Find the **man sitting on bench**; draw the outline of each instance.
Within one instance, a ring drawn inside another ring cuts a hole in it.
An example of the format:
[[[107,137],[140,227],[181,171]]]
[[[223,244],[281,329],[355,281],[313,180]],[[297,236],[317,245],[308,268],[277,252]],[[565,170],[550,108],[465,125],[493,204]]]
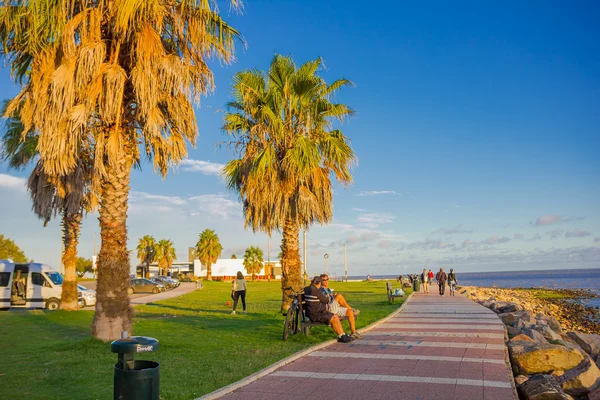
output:
[[[305,288],[304,292],[306,304],[306,316],[313,322],[317,322],[329,324],[338,336],[338,342],[345,343],[349,343],[354,340],[352,337],[344,333],[341,322],[338,316],[328,310],[328,306],[330,302],[330,298],[324,295],[320,288],[321,288],[322,280],[320,276],[316,276],[311,280],[311,285]]]
[[[359,315],[360,311],[352,308],[341,294],[334,294],[332,290],[328,287],[329,282],[329,278],[327,274],[321,274],[322,284],[320,289],[324,294],[330,298],[330,302],[328,308],[329,311],[337,315],[341,318],[347,317],[351,328],[351,336],[356,339],[362,338],[361,336],[356,330],[355,321],[355,317]]]

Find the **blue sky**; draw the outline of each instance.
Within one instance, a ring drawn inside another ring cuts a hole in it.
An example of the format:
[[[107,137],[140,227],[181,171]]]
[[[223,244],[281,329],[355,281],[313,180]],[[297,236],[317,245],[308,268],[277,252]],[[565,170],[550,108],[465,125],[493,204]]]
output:
[[[132,191],[128,224],[130,249],[144,233],[173,240],[181,260],[205,228],[215,229],[225,248],[223,256],[240,255],[248,245],[258,245],[267,251],[267,237],[244,230],[240,205],[235,194],[228,193],[217,171],[233,154],[215,144],[226,139],[220,129],[232,74],[244,68],[266,69],[275,52],[293,56],[298,63],[321,56],[327,65],[322,74],[329,81],[342,77],[351,79],[356,86],[339,92],[336,99],[353,107],[358,114],[342,127],[360,160],[354,171],[355,182],[347,189],[335,187],[333,224],[314,227],[308,233],[308,272],[319,273],[324,267],[323,253],[329,253],[330,272],[343,274],[342,245],[347,241],[349,274],[394,274],[444,266],[460,271],[484,271],[600,267],[600,161],[600,49],[599,6],[594,2],[460,2],[383,2],[369,4],[356,1],[246,1],[243,15],[229,14],[223,5],[223,16],[245,36],[247,48],[238,47],[237,62],[224,67],[214,62],[216,91],[201,100],[197,113],[200,136],[196,149],[190,149],[189,160],[163,180],[146,164],[132,175]],[[61,245],[59,223],[55,222],[45,228],[30,212],[30,203],[22,184],[29,171],[13,171],[0,163],[0,232],[14,239],[32,259],[59,266]],[[79,253],[91,257],[98,220],[92,214],[84,222]],[[3,97],[13,96],[16,91],[5,68],[0,74]],[[277,256],[279,235],[273,236],[271,255]]]

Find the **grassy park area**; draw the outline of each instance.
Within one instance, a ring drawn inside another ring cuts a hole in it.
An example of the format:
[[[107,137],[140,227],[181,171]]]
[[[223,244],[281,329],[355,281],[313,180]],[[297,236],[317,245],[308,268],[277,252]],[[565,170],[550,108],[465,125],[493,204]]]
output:
[[[157,338],[161,345],[159,352],[142,354],[136,358],[158,361],[161,365],[161,399],[192,399],[234,382],[302,349],[334,337],[333,331],[326,327],[314,327],[309,337],[300,334],[290,338],[286,343],[282,341],[283,316],[279,312],[281,294],[279,282],[248,282],[248,315],[230,315],[231,308],[225,305],[230,299],[231,284],[227,282],[205,282],[204,289],[176,298],[137,307],[133,334]],[[118,355],[110,353],[110,345],[93,339],[90,334],[93,311],[70,312],[60,311],[50,312],[38,310],[0,312],[0,336],[2,340],[2,362],[0,366],[0,392],[4,398],[49,399],[111,399],[113,386],[113,367]],[[385,282],[332,282],[331,287],[344,294],[351,305],[361,310],[358,326],[363,327],[384,317],[400,306],[401,300],[389,306],[385,292]]]

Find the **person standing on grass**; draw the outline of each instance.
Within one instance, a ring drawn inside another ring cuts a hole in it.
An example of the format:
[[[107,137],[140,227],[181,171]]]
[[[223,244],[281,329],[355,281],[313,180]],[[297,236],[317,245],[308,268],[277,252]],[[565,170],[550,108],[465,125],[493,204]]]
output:
[[[421,279],[423,286],[423,293],[428,293],[429,285],[429,280],[430,282],[429,276],[426,269],[423,269],[423,271],[421,275]]]
[[[233,310],[231,314],[234,315],[236,314],[236,308],[238,303],[238,299],[241,297],[243,309],[243,314],[246,314],[246,282],[242,273],[238,270],[236,278],[233,282],[232,287],[234,304],[233,305]]]
[[[445,292],[445,288],[446,282],[448,278],[446,273],[444,272],[443,268],[440,268],[440,270],[436,275],[436,279],[438,283],[439,289],[439,294],[443,296]]]
[[[454,296],[455,294],[455,286],[457,285],[457,281],[456,276],[452,268],[450,271],[448,275],[448,283],[450,290],[450,295]]]

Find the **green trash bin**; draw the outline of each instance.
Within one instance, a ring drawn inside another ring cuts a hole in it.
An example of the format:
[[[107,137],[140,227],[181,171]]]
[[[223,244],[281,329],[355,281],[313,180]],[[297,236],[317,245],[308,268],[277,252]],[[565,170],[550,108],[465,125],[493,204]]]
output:
[[[114,400],[159,400],[160,365],[157,362],[144,360],[134,360],[135,353],[153,352],[159,349],[159,341],[153,338],[141,336],[136,336],[128,337],[125,331],[122,339],[111,342],[111,351],[118,354],[118,361],[114,367]]]
[[[420,279],[414,279],[413,282],[413,292],[419,292],[420,290]]]

